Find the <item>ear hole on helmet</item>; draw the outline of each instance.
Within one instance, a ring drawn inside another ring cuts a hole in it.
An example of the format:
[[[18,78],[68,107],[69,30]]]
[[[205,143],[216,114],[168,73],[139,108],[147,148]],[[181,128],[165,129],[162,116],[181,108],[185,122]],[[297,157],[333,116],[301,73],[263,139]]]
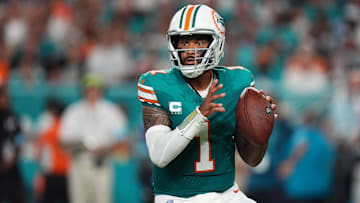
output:
[[[220,53],[223,49],[223,41],[221,41],[220,48]]]

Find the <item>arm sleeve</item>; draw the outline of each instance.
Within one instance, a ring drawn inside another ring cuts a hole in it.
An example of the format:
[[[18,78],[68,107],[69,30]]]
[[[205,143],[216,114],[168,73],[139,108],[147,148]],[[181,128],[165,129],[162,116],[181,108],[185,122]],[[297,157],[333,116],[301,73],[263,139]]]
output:
[[[155,125],[148,129],[145,135],[146,139],[146,143],[149,153],[151,161],[158,167],[163,168],[166,166],[175,158],[181,153],[190,142],[190,140],[180,134],[177,129],[171,131],[170,127],[163,125]]]
[[[145,132],[146,142],[150,156],[150,158],[155,165],[161,168],[166,166],[181,153],[194,137],[197,134],[203,129],[208,126],[204,122],[208,119],[203,116],[197,106],[197,108],[184,119],[184,121],[173,130],[170,129],[170,127],[163,125],[155,125],[151,127]]]

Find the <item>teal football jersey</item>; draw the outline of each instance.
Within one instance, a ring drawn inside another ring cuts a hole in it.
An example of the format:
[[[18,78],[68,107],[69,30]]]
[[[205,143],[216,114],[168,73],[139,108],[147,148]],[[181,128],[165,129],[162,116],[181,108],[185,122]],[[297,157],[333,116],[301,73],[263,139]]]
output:
[[[153,172],[154,190],[155,194],[165,194],[183,197],[188,197],[199,194],[209,192],[222,192],[228,189],[234,184],[235,170],[234,155],[235,157],[235,145],[233,139],[233,134],[235,130],[235,110],[238,99],[244,88],[254,85],[254,78],[250,71],[242,67],[216,67],[214,72],[219,80],[219,84],[223,83],[223,88],[219,90],[216,94],[226,92],[226,96],[215,101],[217,103],[222,103],[226,111],[214,113],[204,125],[207,125],[206,130],[200,132],[179,155],[164,168],[159,168],[153,164]],[[175,67],[169,70],[150,71],[142,75],[139,80],[138,87],[138,99],[145,105],[150,105],[167,111],[171,121],[171,129],[175,129],[196,107],[201,105],[204,99],[186,82],[180,72]]]

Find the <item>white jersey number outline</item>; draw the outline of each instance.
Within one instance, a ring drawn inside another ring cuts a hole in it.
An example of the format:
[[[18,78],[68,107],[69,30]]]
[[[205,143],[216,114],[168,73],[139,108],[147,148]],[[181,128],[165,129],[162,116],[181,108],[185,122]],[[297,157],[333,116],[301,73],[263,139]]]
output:
[[[199,157],[198,161],[195,162],[195,173],[197,173],[210,172],[215,170],[215,160],[211,158],[211,152],[210,133],[210,121],[206,121],[207,128],[199,133],[200,134],[194,137],[195,138],[199,139]]]

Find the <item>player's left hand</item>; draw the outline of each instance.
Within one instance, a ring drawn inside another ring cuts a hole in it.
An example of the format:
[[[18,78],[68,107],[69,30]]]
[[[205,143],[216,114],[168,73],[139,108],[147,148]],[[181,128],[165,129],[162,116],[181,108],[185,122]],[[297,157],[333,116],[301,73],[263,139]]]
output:
[[[264,92],[265,91],[261,89],[260,92],[260,93],[264,95],[266,100],[271,104],[270,106],[273,111],[275,111],[277,107],[276,103],[274,103],[274,101],[272,97],[270,96],[266,96]],[[274,113],[274,118],[276,119],[278,118],[278,114],[276,113]]]

